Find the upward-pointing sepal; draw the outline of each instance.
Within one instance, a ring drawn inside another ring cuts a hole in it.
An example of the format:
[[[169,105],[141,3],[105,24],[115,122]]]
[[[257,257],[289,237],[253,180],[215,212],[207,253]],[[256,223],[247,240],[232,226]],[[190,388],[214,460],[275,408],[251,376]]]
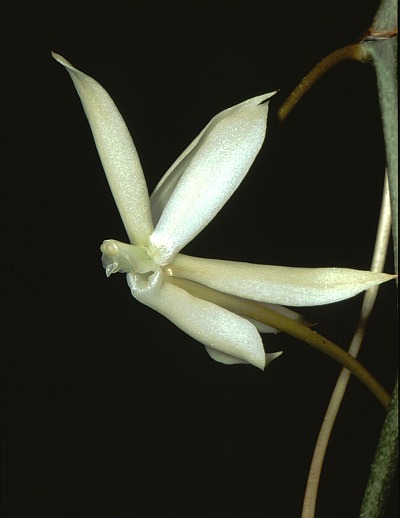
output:
[[[158,262],[163,265],[168,264],[176,254],[189,242],[211,221],[237,188],[247,173],[258,153],[265,138],[268,110],[268,103],[264,102],[275,93],[269,93],[246,101],[219,114],[212,120],[167,173],[159,184],[166,193],[166,204],[150,240],[154,253],[159,255]]]
[[[114,198],[131,243],[140,244],[147,244],[153,228],[147,187],[138,155],[130,134],[120,113],[106,90],[96,81],[74,67],[60,55],[52,53],[53,58],[64,66],[72,78],[91,128],[98,152]]]

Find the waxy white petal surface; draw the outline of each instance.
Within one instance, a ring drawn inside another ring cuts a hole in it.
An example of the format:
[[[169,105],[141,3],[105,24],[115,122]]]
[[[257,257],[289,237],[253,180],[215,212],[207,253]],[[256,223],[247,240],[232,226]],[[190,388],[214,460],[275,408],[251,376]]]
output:
[[[123,119],[111,98],[103,87],[92,78],[75,68],[66,60],[57,54],[53,53],[53,57],[66,68],[72,79],[80,98],[92,131],[98,152],[114,198],[130,241],[136,244],[146,244],[153,229],[148,192],[139,158],[132,139]]]
[[[152,215],[154,224],[156,225],[165,207],[181,177],[186,170],[190,162],[202,144],[202,139],[205,134],[209,134],[211,130],[216,126],[218,122],[230,115],[237,114],[242,110],[250,106],[256,106],[273,96],[277,92],[273,92],[249,99],[234,106],[226,109],[214,116],[208,124],[175,161],[163,176],[157,185],[150,197]]]
[[[133,274],[127,274],[127,281],[133,296],[141,302],[162,314],[185,332],[203,344],[226,355],[251,364],[261,369],[265,368],[265,354],[261,338],[255,327],[247,320],[223,308],[212,303],[193,296],[184,290],[167,282],[163,282],[158,290],[137,290]]]
[[[259,151],[264,140],[268,110],[268,103],[256,104],[250,100],[237,107],[227,111],[228,113],[207,127],[189,153],[184,156],[184,172],[179,168],[180,177],[163,211],[150,240],[154,253],[160,265],[165,265],[211,221],[237,188],[245,176]],[[259,103],[273,94],[268,94],[256,98]]]
[[[257,301],[292,306],[312,306],[332,303],[352,297],[373,286],[392,279],[392,275],[342,268],[298,268],[278,266],[260,265],[255,264],[193,257],[178,253],[169,267],[174,276],[187,278],[223,292]]]

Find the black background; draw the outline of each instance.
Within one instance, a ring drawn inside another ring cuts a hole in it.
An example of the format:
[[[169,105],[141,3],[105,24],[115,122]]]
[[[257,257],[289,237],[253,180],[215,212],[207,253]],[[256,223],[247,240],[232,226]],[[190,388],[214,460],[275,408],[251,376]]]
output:
[[[253,517],[299,517],[312,450],[339,368],[333,361],[285,335],[267,335],[264,340],[267,350],[284,350],[284,355],[262,372],[250,366],[227,367],[212,361],[201,346],[162,317],[133,300],[122,275],[106,279],[100,261],[99,245],[105,238],[127,239],[110,193],[77,95],[66,72],[49,55],[53,49],[105,86],[123,114],[139,152],[150,192],[175,158],[217,112],[247,98],[279,88],[281,92],[271,101],[267,140],[244,183],[214,221],[184,251],[193,255],[293,266],[342,266],[368,270],[373,248],[385,161],[374,74],[371,66],[346,62],[327,74],[282,126],[276,122],[276,111],[296,83],[324,54],[358,39],[373,18],[378,2],[353,0],[246,2],[102,2],[18,5],[2,20],[7,52],[2,64],[4,111],[3,127],[11,141],[2,150],[7,162],[3,169],[4,245],[2,259],[8,315],[3,323],[8,335],[2,345],[2,419],[3,517]],[[352,380],[332,436],[322,477],[317,510],[317,517],[353,517],[357,514],[385,412],[363,386]],[[395,375],[395,283],[382,287],[360,359],[390,391]],[[345,347],[350,341],[362,300],[361,296],[336,305],[304,309],[303,313],[318,324],[318,331]],[[390,254],[385,271],[394,271]],[[395,516],[394,498],[387,516]]]

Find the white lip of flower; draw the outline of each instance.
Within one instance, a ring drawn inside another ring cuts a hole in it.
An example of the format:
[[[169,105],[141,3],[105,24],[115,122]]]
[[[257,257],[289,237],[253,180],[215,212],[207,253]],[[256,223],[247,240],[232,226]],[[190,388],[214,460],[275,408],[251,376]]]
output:
[[[375,285],[391,279],[391,275],[339,268],[296,268],[260,265],[191,257],[179,253],[215,216],[243,180],[263,143],[267,124],[268,100],[275,92],[255,97],[223,111],[216,115],[163,176],[150,199],[139,158],[128,130],[118,110],[107,92],[93,79],[76,69],[62,57],[53,53],[53,57],[67,69],[82,101],[109,184],[131,244],[106,239],[101,247],[103,264],[107,276],[117,272],[127,273],[127,281],[133,297],[162,314],[191,336],[205,345],[208,352],[213,359],[226,364],[249,363],[261,369],[282,353],[265,354],[259,332],[277,332],[269,326],[247,319],[213,303],[196,297],[168,281],[173,276],[188,279],[226,293],[261,302],[293,319],[302,319],[298,314],[278,305],[307,306],[331,303],[351,297]]]

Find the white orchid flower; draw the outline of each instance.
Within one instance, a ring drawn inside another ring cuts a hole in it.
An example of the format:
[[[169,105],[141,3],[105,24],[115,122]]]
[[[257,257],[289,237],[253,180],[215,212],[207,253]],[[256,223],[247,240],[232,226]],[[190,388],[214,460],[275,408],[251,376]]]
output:
[[[216,115],[163,176],[150,199],[137,151],[122,117],[109,95],[95,80],[76,69],[60,55],[53,54],[54,58],[66,68],[72,78],[85,110],[106,175],[130,242],[126,244],[115,240],[105,240],[101,247],[103,263],[107,276],[117,272],[126,273],[131,293],[137,300],[159,312],[188,334],[203,344],[212,358],[225,364],[248,363],[262,369],[280,353],[265,354],[263,345],[259,332],[277,332],[273,328],[243,317],[207,300],[194,296],[171,282],[174,277],[187,279],[225,293],[261,302],[292,319],[302,319],[296,313],[278,305],[307,306],[331,303],[351,297],[375,285],[390,279],[390,275],[338,268],[296,268],[261,265],[192,257],[179,252],[211,221],[241,183],[263,144],[267,124],[268,100],[275,92],[252,98],[225,110]]]

